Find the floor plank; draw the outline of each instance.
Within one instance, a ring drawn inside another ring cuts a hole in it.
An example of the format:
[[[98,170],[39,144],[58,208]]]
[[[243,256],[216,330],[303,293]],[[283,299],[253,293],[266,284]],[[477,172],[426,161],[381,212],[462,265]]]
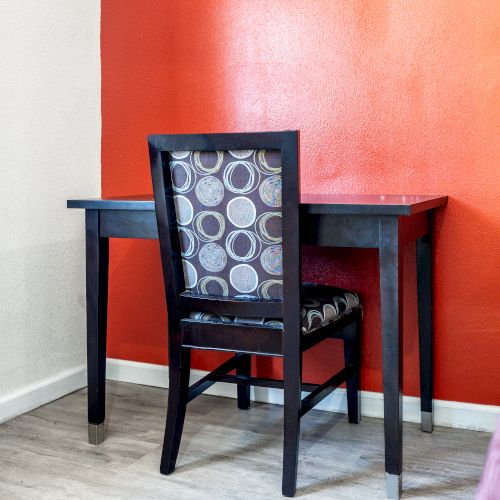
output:
[[[168,477],[159,474],[160,446],[163,435],[167,390],[115,382],[108,382],[106,441],[97,447],[87,444],[86,389],[82,390],[0,425],[0,499],[201,499],[281,499],[282,407],[254,402],[248,411],[238,410],[234,400],[203,395],[190,403],[176,471]],[[303,420],[302,425],[297,498],[308,499],[384,499],[383,444],[383,425],[380,419],[365,418],[360,425],[349,424],[345,415],[312,410]],[[432,434],[422,433],[417,424],[404,424],[404,499],[474,499],[490,435],[485,433],[437,427]]]

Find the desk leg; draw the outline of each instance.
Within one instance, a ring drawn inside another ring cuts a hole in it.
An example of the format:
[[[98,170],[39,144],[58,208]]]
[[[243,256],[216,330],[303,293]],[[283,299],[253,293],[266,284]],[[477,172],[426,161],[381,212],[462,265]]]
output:
[[[433,326],[432,311],[433,307],[432,290],[432,249],[431,244],[432,224],[432,216],[429,214],[429,229],[428,234],[417,240],[416,246],[418,305],[419,339],[420,365],[421,414],[421,419],[422,431],[427,432],[432,432],[433,428],[433,410],[432,406],[433,394]]]
[[[86,282],[87,314],[87,359],[88,381],[88,433],[89,443],[99,445],[104,439],[105,400],[106,340],[107,315],[108,281],[109,239],[99,237],[99,210],[87,209],[86,214]]]
[[[400,499],[402,483],[402,362],[401,358],[402,342],[402,271],[401,254],[399,246],[399,222],[397,216],[381,216],[379,224],[379,255],[380,277],[381,319],[383,358],[384,414],[386,489],[387,498]]]

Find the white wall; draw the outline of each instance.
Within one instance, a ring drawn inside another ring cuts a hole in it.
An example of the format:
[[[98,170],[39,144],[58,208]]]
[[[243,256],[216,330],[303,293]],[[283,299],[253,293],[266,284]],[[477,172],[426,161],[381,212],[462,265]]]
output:
[[[82,366],[85,362],[84,244],[84,217],[81,211],[66,209],[66,198],[100,196],[100,0],[0,0],[0,308],[0,402],[5,403],[49,378],[53,381]]]

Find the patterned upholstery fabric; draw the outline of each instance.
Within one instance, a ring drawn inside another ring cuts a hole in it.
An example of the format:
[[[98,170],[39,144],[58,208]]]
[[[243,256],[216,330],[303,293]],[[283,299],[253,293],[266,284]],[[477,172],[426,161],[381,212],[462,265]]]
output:
[[[303,295],[301,317],[302,315],[302,325],[301,329],[303,334],[308,334],[341,318],[355,307],[360,305],[359,298],[357,294],[337,288],[327,286],[307,284],[303,285],[302,294]],[[249,318],[229,316],[221,316],[208,313],[194,312],[190,316],[190,320],[202,322],[229,323],[235,323],[247,325],[259,325],[282,330],[283,326],[282,321],[270,318]]]
[[[186,291],[217,296],[282,299],[283,272],[282,265],[281,156],[279,150],[231,150],[214,152],[198,151],[171,151],[169,160],[183,264]]]

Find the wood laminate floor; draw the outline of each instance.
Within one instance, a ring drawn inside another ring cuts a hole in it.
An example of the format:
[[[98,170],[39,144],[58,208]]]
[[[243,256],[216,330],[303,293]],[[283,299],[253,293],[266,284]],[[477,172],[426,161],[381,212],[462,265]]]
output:
[[[281,499],[282,407],[254,402],[248,411],[238,410],[234,400],[203,395],[189,404],[177,470],[168,477],[159,474],[160,446],[162,442],[167,390],[123,383],[107,382],[108,397],[106,441],[97,447],[87,444],[86,389],[82,390],[0,425],[0,499],[170,499]],[[345,415],[312,410],[302,421],[297,499],[384,499],[383,423],[382,419],[366,418],[358,425],[348,424]],[[490,434],[437,427],[433,434],[422,433],[417,424],[404,424],[404,498],[461,499],[473,498],[481,472]]]

